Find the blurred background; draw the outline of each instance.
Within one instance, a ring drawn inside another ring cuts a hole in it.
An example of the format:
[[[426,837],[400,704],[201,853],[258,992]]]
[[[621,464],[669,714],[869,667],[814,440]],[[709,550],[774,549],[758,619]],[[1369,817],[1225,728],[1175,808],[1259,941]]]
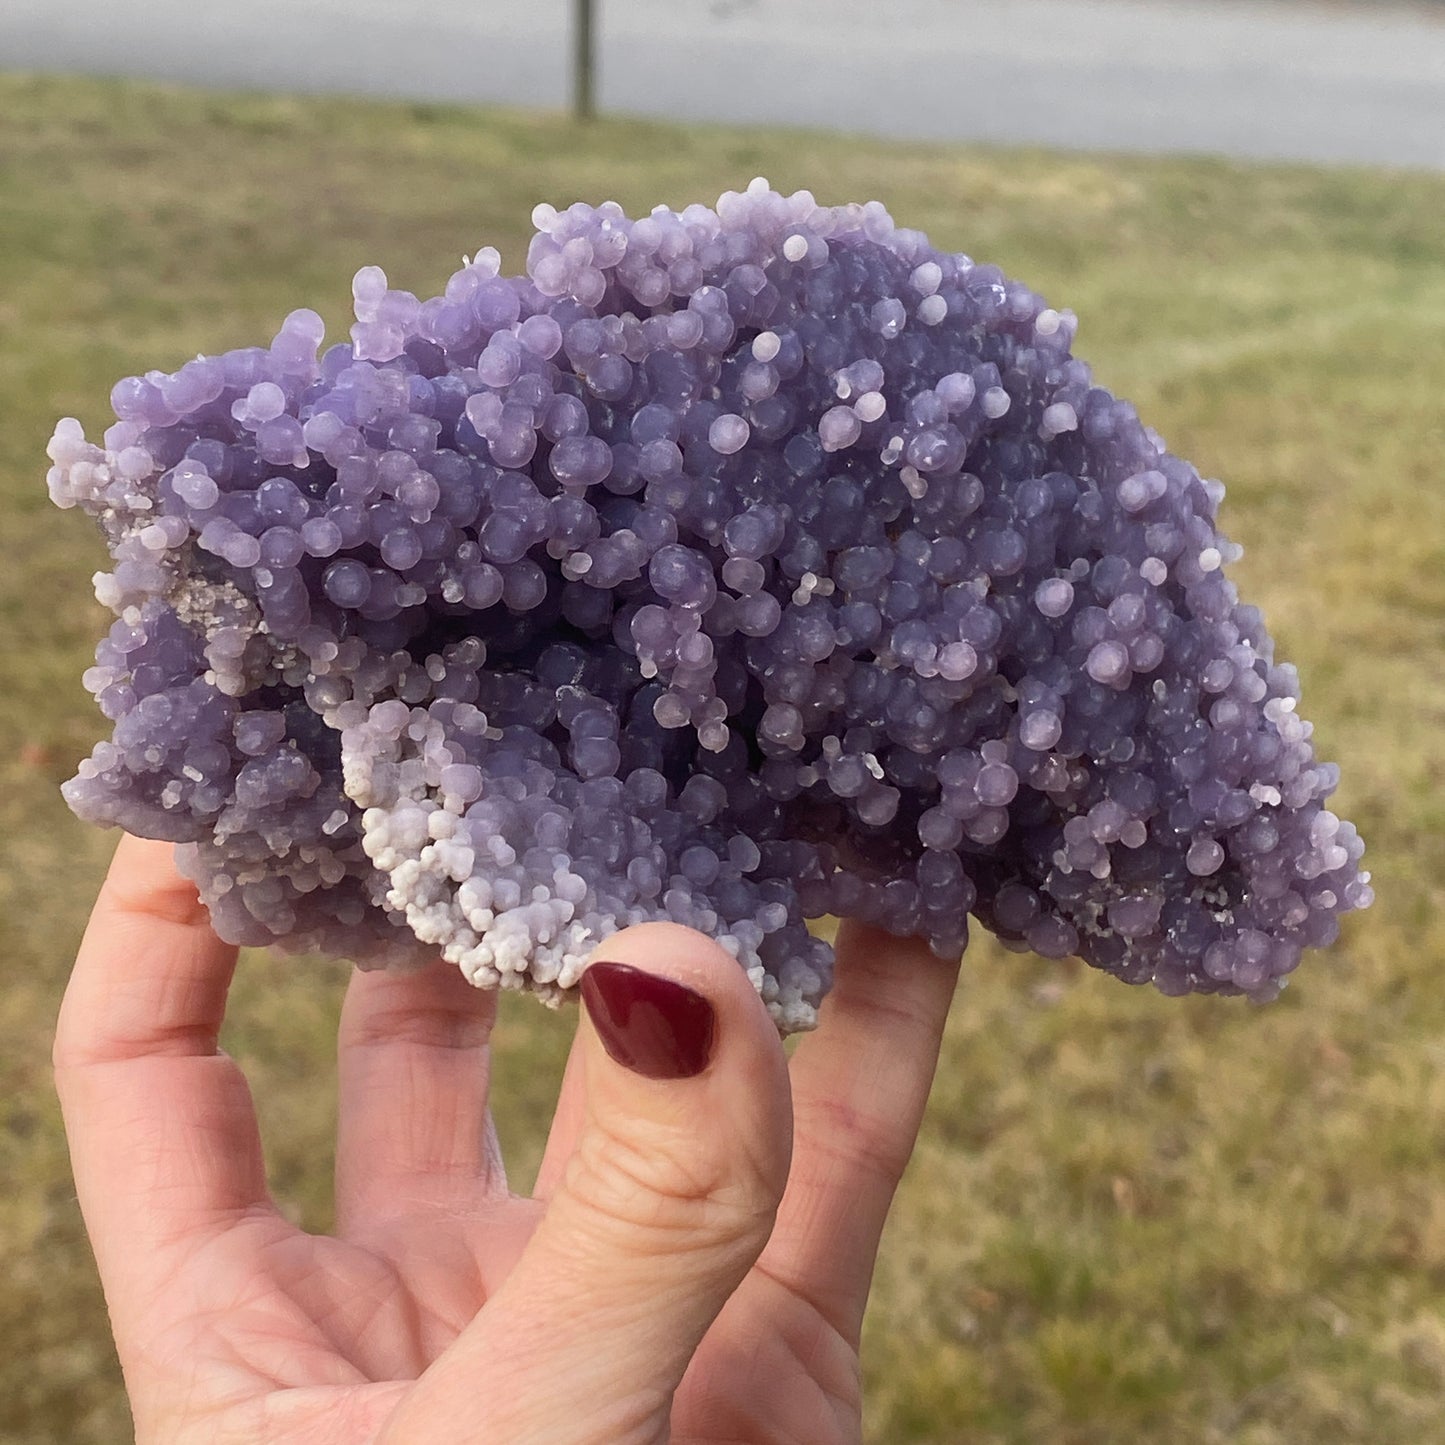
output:
[[[939,244],[1001,265],[1082,318],[1079,353],[1179,451],[1228,484],[1223,526],[1247,551],[1231,572],[1300,671],[1320,754],[1343,765],[1337,809],[1362,827],[1380,899],[1267,1010],[1220,999],[1172,1000],[975,942],[968,956],[928,1122],[886,1238],[865,1340],[869,1441],[1074,1445],[1418,1443],[1445,1438],[1445,988],[1445,476],[1445,4],[1304,7],[1261,0],[595,0],[429,0],[207,0],[0,0],[0,1143],[0,1441],[115,1445],[130,1429],[48,1079],[51,1027],[74,948],[114,839],[73,821],[57,791],[103,730],[79,677],[106,622],[88,587],[106,555],[85,521],[46,502],[44,446],[60,414],[102,430],[118,376],[269,338],[288,309],[312,305],[344,336],[352,271],[370,262],[424,296],[483,243],[520,270],[534,203],[615,198],[631,211],[711,199],[757,174],[832,202],[876,197]],[[334,1035],[346,966],[250,954],[242,963],[224,1042],[252,1074],[277,1197],[310,1229],[329,1225]],[[534,1174],[573,1020],[509,998],[495,1037],[498,1124],[518,1189]]]
[[[885,137],[1445,167],[1445,4],[1432,0],[1410,9],[1374,0],[1317,4],[1288,0],[681,0],[264,0],[136,0],[6,0],[0,11],[0,63],[13,67],[146,77],[202,85],[553,107],[571,95],[578,29],[591,30],[595,101],[608,111],[674,120],[822,127]]]

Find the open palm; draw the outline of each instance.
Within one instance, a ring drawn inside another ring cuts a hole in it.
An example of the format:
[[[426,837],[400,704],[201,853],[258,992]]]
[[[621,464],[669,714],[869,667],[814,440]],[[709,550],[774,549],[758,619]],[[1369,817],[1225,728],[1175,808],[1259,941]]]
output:
[[[124,839],[86,935],[56,1033],[56,1069],[80,1193],[142,1442],[585,1441],[852,1442],[860,1433],[858,1335],[880,1231],[921,1118],[956,972],[918,945],[847,927],[839,939],[839,977],[819,1029],[787,1061],[746,978],[710,941],[670,925],[648,925],[608,939],[606,957],[685,981],[711,1000],[718,1022],[718,1049],[702,1077],[675,1082],[639,1078],[607,1058],[590,1023],[579,1027],[534,1197],[509,1193],[487,1106],[493,1000],[442,963],[415,974],[355,973],[341,1022],[335,1236],[311,1236],[287,1222],[269,1197],[250,1092],[238,1067],[216,1047],[236,951],[216,941],[193,888],[174,872],[168,846]]]

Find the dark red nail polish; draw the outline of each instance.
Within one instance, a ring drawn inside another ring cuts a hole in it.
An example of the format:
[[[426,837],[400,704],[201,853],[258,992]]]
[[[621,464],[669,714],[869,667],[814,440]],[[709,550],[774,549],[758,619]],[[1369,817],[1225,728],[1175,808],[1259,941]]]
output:
[[[590,1017],[609,1056],[624,1067],[649,1078],[666,1079],[696,1076],[707,1066],[712,1052],[715,1022],[714,1011],[708,1000],[694,989],[623,963],[599,961],[586,968],[579,987]]]

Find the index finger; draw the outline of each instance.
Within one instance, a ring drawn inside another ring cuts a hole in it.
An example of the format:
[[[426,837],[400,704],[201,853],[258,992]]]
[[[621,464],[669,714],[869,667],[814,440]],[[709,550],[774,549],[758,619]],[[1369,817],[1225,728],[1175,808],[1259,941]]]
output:
[[[878,929],[845,920],[836,940],[837,973],[834,988],[824,1003],[819,1030],[803,1040],[790,1061],[796,1137],[789,1185],[760,1267],[817,1309],[851,1344],[857,1342],[879,1243],[890,1205],[914,1147],[933,1080],[948,1011],[956,989],[960,960],[942,960],[921,940],[895,938]]]
[[[172,845],[122,837],[89,922],[59,1015],[53,1059],[80,1203],[108,1295],[124,1295],[112,1288],[157,1267],[161,1253],[269,1202],[254,1104],[240,1069],[218,1049],[218,1037],[238,950],[217,940],[195,887],[176,872]]]

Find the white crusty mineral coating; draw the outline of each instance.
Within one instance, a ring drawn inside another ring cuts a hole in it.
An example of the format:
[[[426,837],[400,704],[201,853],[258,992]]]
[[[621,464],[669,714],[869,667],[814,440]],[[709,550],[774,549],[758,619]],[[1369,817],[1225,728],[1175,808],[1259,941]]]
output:
[[[1273,997],[1306,946],[1331,942],[1341,914],[1371,901],[1356,830],[1324,808],[1338,771],[1314,758],[1292,668],[1276,662],[1259,612],[1240,603],[1224,569],[1240,553],[1214,525],[1222,490],[1174,455],[1070,353],[1076,322],[994,268],[936,250],[874,203],[833,208],[756,183],[717,202],[630,221],[617,205],[536,208],[526,277],[506,278],[488,247],[423,302],[369,266],[355,276],[352,339],[320,356],[321,319],[295,311],[271,344],[121,381],[103,447],[65,419],[51,442],[51,497],[98,518],[116,563],[95,588],[117,618],[84,680],[115,727],[64,790],[79,815],[177,843],[223,938],[405,966],[442,951],[475,983],[565,996],[598,942],[633,921],[670,918],[713,934],[741,961],[783,1031],[812,1027],[833,959],[803,922],[827,914],[856,917],[956,955],[971,912],[1012,945],[1083,958],[1129,983]]]

